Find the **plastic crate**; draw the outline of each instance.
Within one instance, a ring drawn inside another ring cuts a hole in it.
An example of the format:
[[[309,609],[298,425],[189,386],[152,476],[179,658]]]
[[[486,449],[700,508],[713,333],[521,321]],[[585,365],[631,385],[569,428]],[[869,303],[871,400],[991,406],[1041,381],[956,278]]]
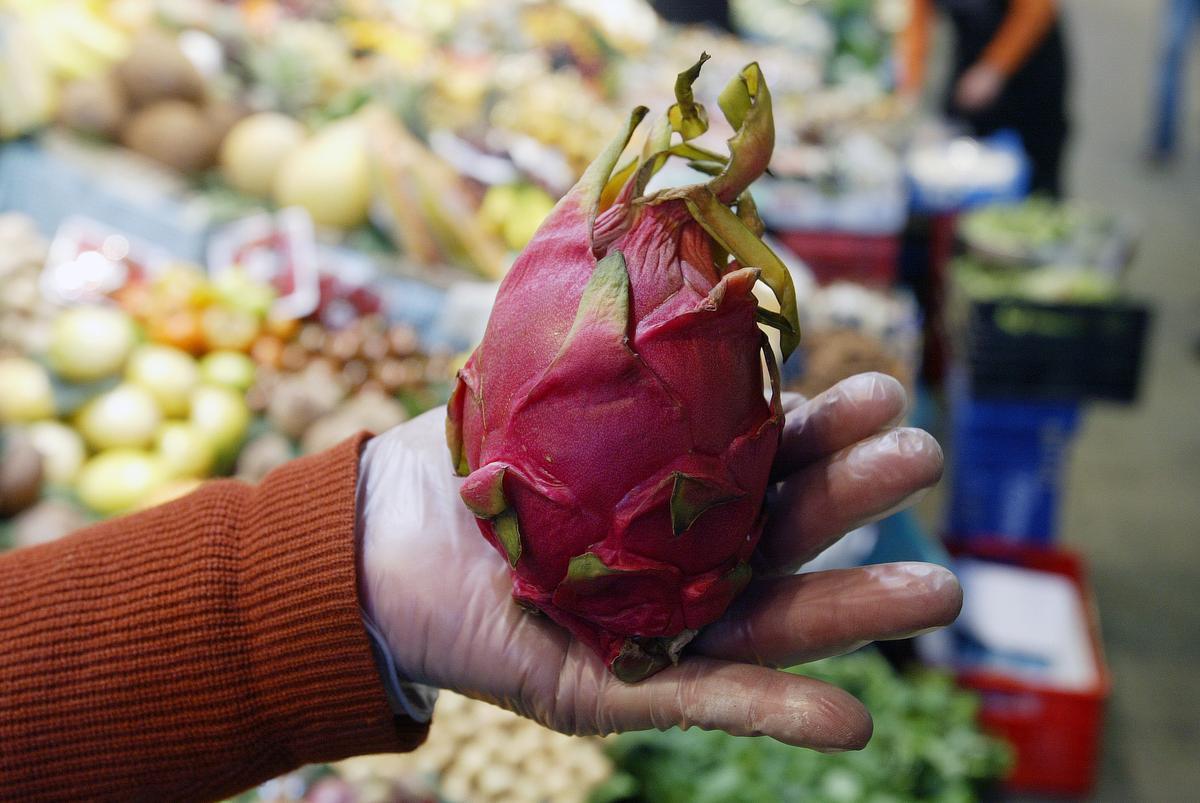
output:
[[[1058,511],[1071,442],[1078,427],[1079,409],[1074,403],[1016,402],[977,399],[957,393],[951,396],[952,433],[950,455],[951,475],[946,525],[948,531],[964,537],[983,536],[1043,544],[1053,541],[1057,534]]]
[[[875,287],[890,287],[895,284],[898,273],[901,244],[899,235],[870,235],[831,231],[787,231],[775,233],[776,239],[807,264],[818,284],[827,284],[839,281],[849,281]]]
[[[1088,399],[1131,402],[1138,397],[1151,315],[1147,306],[1128,302],[1110,305],[1054,304],[1011,299],[969,304],[964,331],[960,333],[963,356],[974,393],[984,396],[1076,400]]]
[[[1070,579],[1081,598],[1096,668],[1096,682],[1089,689],[1067,690],[1040,686],[1018,678],[990,671],[960,671],[958,677],[959,684],[981,695],[981,721],[984,727],[1009,741],[1015,749],[1016,763],[1004,786],[1015,792],[1084,797],[1092,790],[1099,765],[1105,704],[1111,690],[1111,678],[1105,661],[1100,634],[1099,617],[1082,558],[1073,552],[1016,545],[999,541],[972,541],[968,543],[952,541],[948,546],[952,555],[994,561],[1062,575]]]
[[[956,477],[951,495],[947,527],[951,530],[974,534],[1000,533],[1007,540],[1049,544],[1056,536],[1059,505],[1059,486],[1052,477],[1053,471],[1039,467],[1029,469],[1007,466],[971,466],[954,470],[961,475]]]

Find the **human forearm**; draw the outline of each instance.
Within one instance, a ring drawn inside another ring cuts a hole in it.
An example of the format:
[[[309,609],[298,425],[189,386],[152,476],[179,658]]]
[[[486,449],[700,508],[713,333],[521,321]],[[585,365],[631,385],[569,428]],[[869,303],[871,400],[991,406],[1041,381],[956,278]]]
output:
[[[305,762],[334,759],[352,754],[412,748],[425,729],[397,724],[388,706],[363,629],[356,590],[355,496],[359,443],[349,442],[328,453],[289,464],[255,488],[224,480],[167,506],[97,525],[51,545],[9,554],[0,563],[0,755],[1,799],[94,799],[206,800],[225,796]]]
[[[1056,0],[1012,0],[1008,14],[994,37],[980,58],[980,63],[988,66],[1005,76],[1010,76],[1018,70],[1032,52],[1042,41],[1053,24],[1057,11]]]
[[[912,0],[909,22],[898,38],[899,67],[898,86],[902,93],[915,95],[920,92],[924,81],[932,21],[932,0]]]

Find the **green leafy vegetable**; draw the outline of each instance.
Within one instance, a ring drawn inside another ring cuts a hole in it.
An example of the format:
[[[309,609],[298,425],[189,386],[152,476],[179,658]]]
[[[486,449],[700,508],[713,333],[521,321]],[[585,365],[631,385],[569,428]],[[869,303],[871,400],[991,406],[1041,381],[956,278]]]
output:
[[[957,689],[949,675],[928,670],[901,677],[873,650],[817,662],[792,671],[836,684],[860,698],[872,712],[876,728],[871,742],[864,751],[827,755],[793,747],[765,738],[741,738],[700,730],[632,733],[615,738],[608,748],[619,770],[612,783],[598,790],[592,801],[641,800],[650,803],[763,803],[769,801],[804,801],[808,803],[898,803],[917,799],[946,803],[976,800],[982,787],[1005,772],[1011,761],[1008,745],[980,732],[977,723],[978,701],[974,695]]]

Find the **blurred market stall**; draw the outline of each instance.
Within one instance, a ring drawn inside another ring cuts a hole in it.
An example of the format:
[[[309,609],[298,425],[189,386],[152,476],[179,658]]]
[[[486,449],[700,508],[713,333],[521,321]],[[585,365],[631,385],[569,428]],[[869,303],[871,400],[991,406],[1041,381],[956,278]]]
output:
[[[246,799],[375,800],[968,800],[988,791],[1014,762],[1014,788],[1083,794],[1093,777],[1107,677],[1082,561],[1054,547],[1068,448],[1087,402],[1136,400],[1150,310],[1126,294],[1121,275],[1135,254],[1135,226],[1103,210],[1025,198],[1030,172],[1018,138],[969,139],[893,94],[893,39],[906,20],[905,0],[742,0],[731,5],[738,34],[663,24],[641,0],[589,2],[164,0],[11,0],[0,8],[0,215],[0,544],[18,548],[61,535],[93,519],[161,503],[218,474],[254,481],[290,457],[323,449],[361,429],[380,431],[444,401],[457,366],[481,336],[498,279],[635,103],[667,106],[677,71],[705,51],[713,60],[694,86],[698,99],[713,105],[724,77],[753,59],[770,79],[779,131],[770,174],[753,187],[759,212],[797,287],[803,342],[782,370],[789,388],[812,395],[861,370],[895,375],[916,399],[910,418],[947,436],[951,474],[944,524],[955,558],[909,514],[856,531],[831,564],[901,559],[953,560],[963,571],[970,615],[948,638],[919,650],[938,670],[913,667],[911,652],[861,653],[801,670],[844,684],[876,709],[877,741],[859,756],[822,757],[773,744],[700,733],[635,734],[602,741],[558,736],[482,703],[444,695],[427,745],[404,759],[367,758],[279,779]],[[1035,587],[1062,606],[1063,657],[994,623],[1013,595]],[[688,144],[692,166],[663,170],[656,183],[692,181],[731,129],[714,119],[708,132]],[[1074,704],[1065,759],[1047,761],[1035,736],[1065,697]],[[1014,743],[1015,752],[979,732],[978,698],[952,687],[952,677],[983,691],[982,722]],[[1032,700],[1049,712],[1014,721],[1003,700]],[[1060,662],[1086,669],[1062,682]]]

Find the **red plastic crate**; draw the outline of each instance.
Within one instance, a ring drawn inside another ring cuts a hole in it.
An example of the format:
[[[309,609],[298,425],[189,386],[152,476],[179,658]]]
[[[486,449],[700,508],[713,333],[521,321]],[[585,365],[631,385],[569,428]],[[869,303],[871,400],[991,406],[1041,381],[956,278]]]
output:
[[[1097,774],[1105,704],[1111,689],[1111,680],[1103,654],[1098,614],[1081,556],[1069,551],[1018,545],[1010,542],[972,540],[969,544],[951,542],[948,547],[952,555],[976,558],[1063,575],[1072,581],[1084,603],[1097,669],[1097,681],[1094,687],[1079,692],[1039,686],[1001,674],[984,671],[966,671],[959,674],[959,685],[978,691],[982,700],[981,719],[984,727],[1010,741],[1016,752],[1016,765],[1004,785],[1014,791],[1078,797],[1089,795]]]
[[[849,281],[876,287],[890,287],[896,282],[902,241],[898,235],[867,235],[830,231],[790,231],[776,233],[776,239],[807,264],[819,284],[827,284],[839,281]]]

